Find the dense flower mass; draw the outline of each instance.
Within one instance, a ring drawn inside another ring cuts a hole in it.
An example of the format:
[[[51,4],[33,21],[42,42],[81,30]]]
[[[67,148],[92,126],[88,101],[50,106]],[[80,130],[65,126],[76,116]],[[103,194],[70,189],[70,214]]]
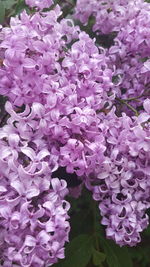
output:
[[[105,155],[105,159],[102,165],[97,170],[95,174],[92,173],[87,180],[87,187],[93,191],[93,198],[100,202],[99,206],[102,217],[102,224],[106,225],[106,233],[109,238],[113,238],[119,245],[128,244],[132,246],[141,240],[139,234],[148,224],[148,217],[145,213],[146,209],[150,207],[150,175],[149,171],[150,163],[150,124],[147,119],[150,119],[149,105],[150,107],[150,101],[147,99],[144,103],[145,112],[141,113],[139,117],[130,118],[124,114],[118,118],[115,114],[113,109],[106,117],[105,115],[101,116],[102,121],[100,127],[106,139],[106,143],[107,149]]]
[[[116,36],[114,40],[114,44],[108,49],[107,54],[110,60],[110,65],[114,71],[114,79],[116,86],[115,88],[117,97],[125,99],[137,98],[137,101],[132,102],[132,105],[136,108],[140,107],[149,93],[150,76],[149,73],[150,68],[149,65],[149,51],[150,44],[149,40],[150,34],[150,5],[142,0],[136,1],[123,1],[121,0],[100,2],[96,0],[95,1],[79,0],[76,7],[76,17],[84,23],[87,23],[90,16],[94,16],[95,22],[92,29],[98,34],[104,34],[115,33]]]
[[[77,0],[77,3],[75,9],[75,17],[79,19],[83,24],[87,24],[90,17],[90,16],[94,16],[95,18],[95,22],[93,27],[93,31],[97,31],[106,34],[113,32],[118,32],[125,27],[131,27],[128,25],[132,24],[132,20],[136,19],[140,12],[143,11],[148,13],[150,9],[149,4],[146,3],[142,0],[133,0],[129,1],[127,0],[115,0],[117,1],[109,0],[103,1],[95,0],[91,1],[89,0]]]
[[[9,96],[9,98],[16,105],[29,104],[35,102],[40,102],[46,107],[57,108],[59,105],[59,110],[67,116],[75,106],[81,108],[87,107],[96,110],[104,107],[106,101],[111,103],[111,100],[115,98],[112,86],[112,71],[108,68],[107,63],[108,59],[103,50],[100,51],[86,33],[80,32],[78,27],[74,27],[72,20],[63,20],[59,23],[57,20],[61,14],[58,6],[53,10],[42,14],[37,13],[31,17],[24,11],[19,18],[12,18],[10,24],[10,28],[4,28],[2,33],[4,39],[0,46],[4,53],[3,67],[1,68],[0,75],[2,82],[0,86],[0,93]]]
[[[74,26],[70,20],[62,20],[59,24],[57,20],[61,13],[58,5],[55,10],[45,13],[40,13],[30,16],[23,12],[20,17],[11,19],[10,28],[4,28],[2,32],[3,41],[1,43],[1,48],[3,59],[3,65],[0,71],[1,79],[0,93],[7,96],[11,102],[6,103],[6,110],[10,115],[6,126],[1,129],[1,161],[3,182],[2,201],[10,197],[10,201],[14,201],[8,215],[1,214],[3,234],[2,239],[2,258],[6,267],[14,262],[23,266],[44,266],[48,266],[65,256],[63,246],[68,239],[69,225],[67,221],[68,217],[67,213],[69,205],[64,199],[67,192],[65,181],[53,178],[53,174],[59,167],[66,168],[67,173],[75,173],[84,181],[84,175],[89,173],[91,169],[103,162],[103,152],[105,151],[104,138],[101,134],[98,127],[99,120],[96,114],[97,110],[103,108],[106,103],[109,107],[114,97],[112,79],[112,72],[107,66],[107,58],[104,51],[99,51],[87,34],[80,32],[79,28]],[[11,221],[13,216],[24,217],[23,222],[15,218],[16,227],[14,230],[11,225],[5,228],[6,221]],[[6,200],[5,208],[9,205]],[[6,229],[8,234],[5,238]]]
[[[92,192],[94,200],[98,201],[103,224],[106,228],[106,235],[121,246],[126,245],[133,246],[140,242],[140,232],[148,226],[148,216],[144,213],[150,206],[150,104],[149,96],[150,72],[149,52],[150,16],[150,6],[141,0],[137,1],[96,1],[78,0],[76,7],[76,17],[86,24],[92,14],[95,18],[95,23],[92,30],[100,34],[116,33],[113,45],[105,49],[96,42],[96,38],[92,39],[69,19],[63,19],[60,7],[51,1],[25,1],[33,9],[30,15],[25,11],[10,20],[10,27],[3,27],[0,33],[0,56],[2,62],[0,68],[0,94],[7,97],[5,109],[8,114],[6,124],[0,130],[0,240],[1,246],[0,257],[2,266],[47,267],[53,265],[59,259],[64,258],[64,244],[69,241],[70,226],[68,221],[70,204],[65,199],[69,193],[78,198],[84,184]],[[50,11],[41,11],[52,6]],[[71,183],[75,183],[75,188],[71,188]]]
[[[0,132],[0,163],[1,169],[0,174],[1,178],[0,193],[1,194],[0,201],[1,205],[0,209],[1,225],[1,250],[0,255],[3,262],[4,260],[4,266],[12,266],[13,262],[22,266],[49,266],[56,262],[58,258],[64,258],[64,243],[68,241],[69,225],[67,212],[69,208],[69,203],[64,200],[64,198],[68,192],[66,181],[55,178],[51,178],[53,172],[58,167],[58,156],[53,151],[53,147],[49,152],[48,147],[48,140],[44,139],[40,133],[36,129],[38,122],[38,115],[33,118],[33,112],[29,115],[30,109],[26,108],[24,112],[18,114],[14,112],[6,124]],[[9,101],[6,105],[6,110],[12,114],[12,107]],[[32,106],[32,111],[35,109]]]
[[[69,173],[76,172],[78,176],[88,173],[90,169],[101,162],[105,151],[104,138],[99,131],[98,125],[99,121],[96,114],[97,110],[102,109],[107,105],[108,109],[111,105],[115,97],[112,80],[112,71],[108,68],[107,63],[108,59],[105,54],[105,51],[101,50],[100,52],[88,35],[79,31],[78,27],[74,27],[71,21],[63,19],[60,23],[56,22],[60,12],[58,5],[55,10],[42,14],[37,13],[30,18],[24,11],[20,18],[13,19],[10,24],[12,28],[3,30],[4,40],[1,44],[1,48],[5,49],[4,56],[3,66],[0,73],[1,79],[0,92],[8,96],[13,104],[19,106],[25,104],[34,105],[31,113],[37,113],[40,119],[40,123],[36,125],[36,131],[40,131],[40,133],[49,137],[49,143],[55,143],[55,147],[60,157],[60,166],[65,167]],[[16,41],[13,47],[13,40]],[[71,41],[73,43],[70,49]]]

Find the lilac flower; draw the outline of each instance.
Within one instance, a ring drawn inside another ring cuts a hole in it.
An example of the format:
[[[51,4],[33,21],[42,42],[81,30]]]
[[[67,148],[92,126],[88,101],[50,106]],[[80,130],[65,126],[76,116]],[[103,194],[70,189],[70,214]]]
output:
[[[150,25],[149,16],[150,9],[148,4],[142,0],[136,1],[124,1],[120,0],[114,1],[108,1],[104,4],[96,0],[91,2],[89,1],[83,0],[81,1],[77,1],[75,17],[77,17],[82,22],[86,24],[89,18],[92,14],[95,18],[95,22],[93,28],[97,35],[102,34],[106,34],[116,32],[116,38],[114,39],[114,43],[107,52],[107,54],[110,60],[110,65],[114,71],[114,80],[119,80],[119,83],[115,81],[115,84],[116,96],[123,99],[138,99],[138,101],[131,100],[130,102],[135,109],[140,108],[145,98],[149,93],[148,87],[149,83],[149,23]],[[134,115],[124,104],[122,111],[128,112],[128,115]]]
[[[4,229],[7,225],[7,233],[5,235],[4,241],[1,237],[2,247],[2,259],[10,264],[14,261],[22,266],[33,266],[37,264],[40,266],[51,264],[56,262],[58,258],[64,258],[64,250],[63,248],[65,241],[68,241],[69,224],[66,220],[68,217],[67,212],[70,204],[63,200],[63,199],[67,192],[65,181],[61,181],[58,183],[57,179],[52,179],[52,189],[48,189],[44,194],[40,193],[36,196],[32,195],[29,201],[24,194],[19,198],[11,185],[10,184],[7,190],[3,190],[3,194],[0,199],[1,205],[0,211],[1,221],[1,228]],[[55,185],[57,182],[57,192]]]
[[[145,213],[146,209],[150,207],[149,198],[150,187],[149,178],[149,164],[150,160],[149,147],[149,138],[150,134],[149,121],[144,125],[141,125],[141,121],[140,116],[143,117],[142,112],[139,117],[128,118],[125,114],[118,118],[114,113],[114,109],[106,115],[99,114],[99,116],[102,120],[100,126],[106,138],[106,145],[105,158],[102,163],[100,168],[96,170],[94,175],[90,174],[86,180],[86,184],[87,188],[93,191],[93,198],[100,203],[99,207],[102,218],[101,223],[106,226],[106,234],[108,238],[112,238],[117,243],[122,246],[123,245],[135,246],[141,240],[140,236],[140,232],[148,226],[148,217]],[[144,103],[145,110],[147,110],[148,99]],[[95,182],[98,185],[94,185]]]
[[[56,262],[58,258],[64,258],[64,244],[68,239],[68,235],[70,228],[67,219],[69,218],[67,214],[70,206],[68,202],[63,198],[68,194],[67,183],[63,180],[56,178],[51,179],[51,174],[58,166],[58,157],[47,149],[49,143],[41,136],[40,132],[33,130],[36,125],[34,122],[41,119],[41,106],[34,104],[31,113],[26,106],[24,113],[17,113],[13,111],[10,103],[7,103],[7,111],[12,112],[12,117],[9,118],[8,123],[4,128],[1,128],[0,135],[1,156],[0,163],[1,169],[0,174],[1,178],[0,189],[0,215],[1,221],[0,226],[2,230],[1,243],[1,258],[7,266],[11,265],[15,261],[18,266],[45,266],[49,266]],[[22,132],[22,125],[26,125],[26,131]]]

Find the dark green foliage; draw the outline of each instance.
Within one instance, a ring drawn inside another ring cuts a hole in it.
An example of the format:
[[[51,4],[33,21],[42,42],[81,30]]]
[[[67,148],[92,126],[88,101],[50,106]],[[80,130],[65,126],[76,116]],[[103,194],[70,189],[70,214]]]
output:
[[[92,199],[92,197],[85,189],[81,197],[78,199],[69,198],[68,200],[71,204],[71,208],[70,212],[71,220],[70,218],[71,225],[70,242],[66,247],[66,258],[53,266],[56,267],[75,267],[79,266],[84,267],[142,267],[150,267],[149,246],[149,242],[146,241],[150,239],[150,227],[145,231],[142,237],[143,242],[135,247],[131,248],[125,247],[120,247],[112,241],[105,238],[105,231],[104,227],[100,223],[100,216],[98,206]]]
[[[109,267],[133,267],[132,261],[129,253],[128,248],[124,247],[122,247],[122,248],[115,244],[113,241],[107,240],[104,238],[102,237],[100,238],[102,246],[106,255],[106,260]]]
[[[92,255],[93,249],[92,251],[93,245],[92,247],[93,243],[92,236],[88,235],[84,234],[86,235],[80,235],[75,238],[67,245],[66,250],[66,259],[62,261],[55,265],[57,267],[75,267],[79,266],[82,267],[86,267]]]
[[[106,258],[105,254],[94,249],[93,252],[93,264],[96,266],[102,266],[102,262],[104,262]]]

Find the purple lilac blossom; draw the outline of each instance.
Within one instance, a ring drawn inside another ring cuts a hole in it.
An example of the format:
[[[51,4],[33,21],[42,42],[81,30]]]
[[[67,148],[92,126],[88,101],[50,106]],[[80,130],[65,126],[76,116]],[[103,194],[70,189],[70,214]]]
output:
[[[19,266],[50,266],[55,263],[59,259],[64,257],[64,245],[68,240],[68,236],[70,228],[68,221],[69,217],[67,213],[69,209],[70,205],[64,198],[68,193],[67,185],[66,181],[56,178],[51,178],[51,174],[58,167],[58,157],[52,149],[48,150],[48,143],[41,132],[36,129],[38,122],[38,115],[34,121],[33,114],[28,107],[23,113],[14,113],[12,107],[8,101],[5,108],[12,114],[8,120],[7,124],[0,130],[0,175],[1,179],[0,188],[0,222],[1,234],[0,238],[1,248],[0,255],[3,262],[4,260],[4,266],[11,266],[15,263]]]
[[[143,102],[150,94],[149,86],[150,82],[150,74],[149,76],[150,68],[149,58],[150,54],[149,52],[150,44],[149,40],[150,36],[150,29],[149,31],[150,23],[150,8],[149,4],[144,3],[141,8],[136,16],[132,18],[130,22],[122,27],[118,33],[117,37],[115,39],[115,44],[110,48],[108,52],[111,63],[109,64],[115,65],[115,69],[114,76],[119,77],[119,82],[116,87],[117,91],[117,96],[123,99],[127,99],[136,98],[136,101],[131,101],[131,103],[134,107],[139,109]]]
[[[77,3],[75,9],[75,18],[79,19],[82,23],[86,25],[91,15],[95,17],[95,22],[93,26],[93,31],[97,31],[100,33],[107,34],[113,32],[119,32],[121,28],[126,27],[138,14],[141,9],[143,10],[143,9],[148,11],[149,9],[149,5],[142,0],[115,0],[117,1],[109,0],[104,1],[94,0],[93,1],[87,0],[77,0]]]
[[[131,118],[124,114],[123,115],[120,107],[119,117],[116,116],[116,110],[114,109],[106,115],[101,112],[98,116],[101,120],[100,127],[105,137],[106,144],[105,159],[96,173],[92,172],[87,178],[87,187],[92,190],[94,199],[100,202],[99,206],[102,217],[102,222],[106,227],[106,234],[108,238],[112,238],[121,246],[125,244],[133,246],[140,241],[140,233],[148,224],[148,217],[145,213],[146,209],[150,207],[149,200],[149,195],[150,189],[149,185],[150,147],[150,127],[149,123],[150,115],[148,106],[150,102],[147,98],[149,95],[149,42],[149,16],[150,8],[148,4],[143,1],[131,1],[125,4],[125,1],[106,2],[102,7],[99,2],[77,1],[76,15],[82,22],[87,23],[91,14],[95,16],[96,21],[93,30],[104,34],[116,31],[117,35],[114,41],[115,43],[106,53],[110,60],[110,67],[114,69],[114,77],[117,78],[115,82],[116,97],[122,100],[131,99],[131,107],[136,109],[140,108],[139,118],[133,117],[133,111],[123,105],[123,109]],[[82,4],[87,7],[83,10]],[[129,8],[129,5],[133,5],[133,8]],[[104,20],[100,19],[104,14]]]
[[[4,54],[3,66],[0,70],[1,84],[0,89],[0,93],[9,97],[9,100],[13,101],[15,105],[29,104],[35,102],[39,102],[46,106],[51,106],[51,108],[57,108],[57,104],[61,102],[61,110],[66,114],[72,111],[73,108],[77,107],[81,108],[88,107],[96,110],[104,107],[106,102],[110,105],[115,96],[114,94],[112,80],[112,71],[107,65],[108,60],[104,50],[96,47],[93,40],[84,32],[80,32],[79,28],[74,26],[72,21],[68,19],[62,19],[59,23],[57,20],[61,14],[59,6],[56,6],[54,10],[47,12],[41,14],[37,12],[32,16],[27,15],[25,11],[19,17],[11,18],[10,24],[10,28],[4,28],[2,32],[3,38],[0,47]],[[71,41],[73,43],[70,49]]]
[[[92,1],[82,0],[77,2],[75,16],[84,23],[88,23],[88,19],[92,14],[95,18],[95,22],[93,28],[97,35],[102,34],[106,34],[115,32],[117,36],[114,40],[114,44],[106,53],[110,60],[110,67],[112,68],[114,76],[115,84],[116,96],[123,99],[137,98],[137,101],[132,101],[131,103],[134,108],[140,108],[145,98],[150,95],[149,89],[150,77],[149,72],[150,68],[149,59],[150,44],[149,40],[150,34],[150,5],[142,0],[136,1],[126,1],[122,0],[112,1]],[[129,116],[133,114],[124,106],[122,111],[128,112]]]
[[[96,173],[91,173],[87,178],[86,184],[88,189],[92,190],[94,199],[100,203],[99,206],[102,217],[101,223],[106,226],[106,234],[108,238],[112,238],[115,242],[121,246],[126,244],[132,246],[136,245],[141,239],[139,233],[148,226],[149,219],[145,212],[150,206],[150,109],[149,111],[150,100],[148,99],[144,101],[144,107],[145,111],[138,116],[140,117],[128,117],[125,113],[120,117],[115,116],[115,109],[113,109],[106,115],[100,115],[101,119],[100,128],[102,130],[105,137],[107,150],[105,152],[105,160],[96,171]]]
[[[108,108],[112,105],[115,95],[113,87],[112,78],[113,73],[107,66],[108,59],[105,53],[104,49],[98,49],[91,38],[85,32],[80,32],[79,28],[74,26],[70,20],[64,19],[59,22],[57,20],[61,13],[60,9],[57,5],[54,10],[41,14],[37,12],[34,16],[30,16],[23,12],[20,17],[12,18],[10,24],[11,28],[4,28],[2,34],[4,35],[4,39],[1,44],[1,48],[4,52],[4,57],[3,65],[0,71],[1,80],[0,93],[8,96],[13,105],[21,106],[23,104],[33,105],[32,113],[40,115],[40,121],[39,125],[34,121],[37,131],[49,137],[49,143],[54,143],[59,157],[59,165],[66,168],[69,173],[75,172],[80,177],[88,173],[90,169],[99,164],[103,161],[103,153],[105,150],[104,138],[101,134],[98,127],[99,120],[96,112],[107,104]],[[73,39],[73,43],[70,49],[69,45]]]

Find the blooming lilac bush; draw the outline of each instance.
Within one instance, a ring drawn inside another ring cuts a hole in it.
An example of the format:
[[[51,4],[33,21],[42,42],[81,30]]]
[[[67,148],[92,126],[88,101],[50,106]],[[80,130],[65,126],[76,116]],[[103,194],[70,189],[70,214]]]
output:
[[[1,179],[0,188],[0,240],[1,248],[0,252],[1,266],[7,267],[12,266],[47,267],[53,265],[65,257],[65,243],[69,242],[70,222],[70,217],[75,215],[69,202],[73,203],[72,198],[78,199],[87,188],[92,194],[94,201],[98,203],[101,217],[101,224],[105,226],[107,239],[112,239],[121,246],[134,246],[141,241],[140,233],[149,225],[149,218],[146,212],[150,205],[150,93],[149,88],[150,80],[149,46],[150,6],[142,0],[136,1],[96,1],[78,0],[76,5],[66,2],[65,6],[70,5],[75,13],[72,18],[78,18],[83,24],[87,24],[91,16],[95,17],[93,28],[93,39],[84,31],[68,16],[64,18],[64,13],[55,1],[25,0],[28,12],[23,10],[20,14],[10,19],[9,25],[2,27],[0,34],[0,55],[1,59],[0,72],[0,94],[7,98],[5,109],[6,114],[0,128],[0,175]],[[85,267],[92,256],[95,266],[100,265],[105,259],[103,253],[97,254],[99,250],[97,236],[94,229],[94,239],[82,235],[81,244],[84,239],[89,250],[88,259],[77,265]],[[112,45],[107,48],[102,47],[101,36],[116,32]],[[71,266],[69,260],[63,266]],[[98,43],[96,36],[100,36]],[[107,264],[112,267],[108,259]],[[78,254],[73,257],[78,258]]]

